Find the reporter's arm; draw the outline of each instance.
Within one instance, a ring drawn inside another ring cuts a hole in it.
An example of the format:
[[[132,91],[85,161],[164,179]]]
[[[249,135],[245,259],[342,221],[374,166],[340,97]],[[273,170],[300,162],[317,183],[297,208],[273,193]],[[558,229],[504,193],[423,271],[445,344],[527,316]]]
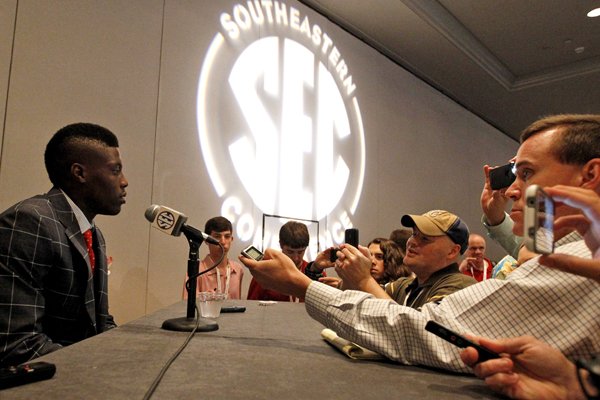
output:
[[[504,219],[497,225],[493,225],[487,220],[485,215],[483,215],[481,221],[487,232],[487,236],[498,243],[501,247],[505,249],[508,254],[517,260],[519,251],[523,242],[523,238],[514,234],[513,229],[514,223],[507,213],[504,213]]]
[[[338,288],[338,289],[342,290],[343,282],[340,278],[336,277],[322,277],[318,279],[318,281],[334,288]]]

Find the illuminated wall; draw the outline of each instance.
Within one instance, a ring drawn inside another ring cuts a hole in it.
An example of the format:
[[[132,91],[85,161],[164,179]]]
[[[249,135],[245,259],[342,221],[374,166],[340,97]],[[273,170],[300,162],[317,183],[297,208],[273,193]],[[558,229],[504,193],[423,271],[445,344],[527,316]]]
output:
[[[96,122],[113,129],[120,139],[126,174],[130,182],[128,201],[119,217],[100,217],[98,222],[105,233],[114,262],[110,278],[111,307],[119,322],[126,321],[180,300],[187,261],[187,242],[152,231],[142,214],[150,204],[163,204],[188,214],[190,224],[202,229],[207,218],[221,214],[231,219],[236,230],[233,257],[248,243],[261,244],[263,213],[319,221],[320,248],[341,241],[345,227],[358,227],[364,244],[376,236],[386,236],[400,225],[400,215],[444,207],[462,216],[474,231],[479,231],[481,172],[483,163],[501,163],[513,155],[517,145],[490,126],[325,19],[295,1],[112,1],[44,2],[21,0],[0,3],[0,71],[0,95],[6,110],[0,161],[0,205],[3,209],[22,198],[49,189],[42,161],[43,148],[52,133],[65,124],[80,120]],[[316,238],[312,237],[311,254],[316,253]],[[268,242],[277,236],[265,231]],[[244,287],[251,280],[247,272]]]

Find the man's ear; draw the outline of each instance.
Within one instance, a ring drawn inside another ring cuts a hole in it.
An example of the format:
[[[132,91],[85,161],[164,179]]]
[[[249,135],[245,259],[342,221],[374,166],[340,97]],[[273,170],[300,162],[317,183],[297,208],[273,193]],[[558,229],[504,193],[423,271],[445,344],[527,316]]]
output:
[[[77,163],[73,163],[71,166],[70,171],[72,176],[75,180],[76,181],[80,183],[85,183],[86,179],[86,173],[85,168],[86,167],[81,164]]]
[[[448,257],[451,259],[454,259],[458,257],[460,254],[461,245],[455,244],[454,245],[451,249],[452,250],[448,253]]]
[[[582,171],[582,182],[581,187],[589,189],[596,191],[600,191],[600,158],[595,158],[590,160],[583,166]]]

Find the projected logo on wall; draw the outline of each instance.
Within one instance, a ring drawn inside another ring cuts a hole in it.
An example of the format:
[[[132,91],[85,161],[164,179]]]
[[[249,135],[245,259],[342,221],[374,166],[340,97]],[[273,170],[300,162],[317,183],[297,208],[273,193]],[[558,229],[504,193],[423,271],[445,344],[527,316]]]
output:
[[[364,134],[358,101],[356,96],[357,88],[343,54],[334,41],[319,25],[313,23],[297,9],[279,1],[255,1],[237,4],[220,16],[220,30],[211,42],[200,74],[197,107],[197,118],[201,149],[214,189],[222,200],[221,214],[234,221],[235,230],[242,240],[260,241],[262,213],[323,221],[328,229],[321,232],[320,242],[327,246],[343,241],[344,229],[351,227],[363,185],[365,162]]]

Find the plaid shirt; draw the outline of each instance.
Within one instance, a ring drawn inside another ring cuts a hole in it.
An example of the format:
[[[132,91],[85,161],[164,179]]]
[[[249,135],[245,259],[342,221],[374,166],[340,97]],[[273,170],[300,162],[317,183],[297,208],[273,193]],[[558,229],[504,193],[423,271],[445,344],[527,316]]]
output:
[[[0,366],[21,363],[106,330],[115,326],[112,316],[108,315],[107,272],[105,242],[100,231],[96,229],[96,274],[92,279],[87,249],[76,218],[64,195],[59,189],[53,188],[48,194],[36,196],[18,203],[0,215]]]
[[[402,363],[426,365],[461,372],[471,372],[460,360],[459,349],[423,329],[430,318],[457,332],[465,332],[493,338],[511,337],[529,334],[556,347],[569,357],[587,357],[600,351],[600,285],[593,280],[541,266],[536,257],[521,266],[504,280],[493,279],[478,283],[447,296],[440,304],[430,303],[424,306],[421,312],[400,305],[390,300],[379,300],[368,294],[357,291],[341,291],[316,282],[310,284],[306,298],[306,309],[312,317],[345,338]],[[590,252],[577,233],[573,233],[557,242],[556,251],[590,259]]]

